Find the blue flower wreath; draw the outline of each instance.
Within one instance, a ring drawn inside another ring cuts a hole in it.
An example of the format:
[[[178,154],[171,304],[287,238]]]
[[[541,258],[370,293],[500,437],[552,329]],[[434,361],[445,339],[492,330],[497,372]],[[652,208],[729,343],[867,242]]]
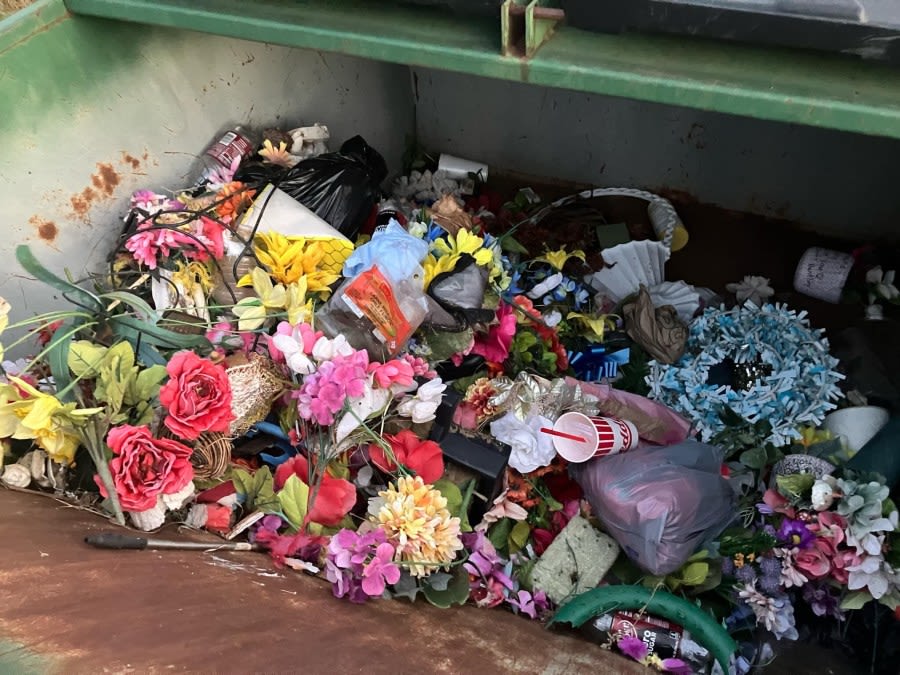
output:
[[[773,431],[767,440],[779,446],[799,437],[798,425],[819,425],[828,411],[836,407],[834,401],[843,395],[836,384],[844,377],[834,370],[839,361],[829,354],[828,342],[821,330],[810,328],[804,312],[798,313],[783,305],[764,305],[761,309],[749,302],[733,309],[709,308],[692,322],[685,355],[672,366],[651,360],[649,374],[646,379],[652,397],[673,408],[691,420],[704,440],[708,440],[725,427],[720,414],[726,406],[750,423],[767,420]],[[730,359],[736,364],[765,363],[770,372],[762,374],[744,390],[709,382],[710,369]]]

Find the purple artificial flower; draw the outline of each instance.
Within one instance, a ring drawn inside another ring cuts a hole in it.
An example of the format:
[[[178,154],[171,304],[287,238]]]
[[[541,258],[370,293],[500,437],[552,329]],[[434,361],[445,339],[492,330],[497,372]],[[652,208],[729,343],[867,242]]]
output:
[[[830,586],[821,582],[812,581],[802,587],[803,599],[808,603],[816,616],[826,616],[831,617],[839,621],[843,621],[845,617],[843,612],[840,608],[840,598],[835,594]]]
[[[510,598],[508,602],[513,607],[519,612],[527,616],[532,619],[536,619],[549,609],[549,604],[545,594],[542,590],[533,594],[525,590],[519,590],[516,596]]]
[[[661,661],[661,666],[663,671],[677,675],[692,675],[694,671],[691,667],[681,659],[673,658],[666,658]]]
[[[626,635],[618,639],[617,644],[618,649],[624,654],[637,661],[641,661],[646,657],[648,652],[647,647],[644,642],[636,637],[630,635]]]
[[[805,549],[813,546],[815,539],[814,533],[809,530],[804,522],[800,520],[785,518],[782,522],[777,535],[778,539],[789,546],[787,547]]]
[[[737,580],[742,583],[751,583],[755,581],[757,577],[756,572],[752,565],[746,564],[735,571],[734,575]]]
[[[776,512],[771,507],[763,502],[755,504],[757,510],[760,514],[770,516]]]
[[[362,574],[363,578],[361,584],[362,589],[369,597],[377,597],[382,595],[387,584],[395,584],[399,581],[401,574],[400,568],[394,562],[395,548],[389,543],[385,542],[378,545],[372,559],[364,566]]]
[[[727,557],[722,559],[722,574],[726,576],[733,576],[735,571],[734,563],[732,558]]]
[[[482,531],[462,535],[462,539],[465,549],[470,552],[469,558],[464,565],[465,570],[474,576],[489,577],[495,569],[503,567],[505,561],[499,556],[493,545]]]

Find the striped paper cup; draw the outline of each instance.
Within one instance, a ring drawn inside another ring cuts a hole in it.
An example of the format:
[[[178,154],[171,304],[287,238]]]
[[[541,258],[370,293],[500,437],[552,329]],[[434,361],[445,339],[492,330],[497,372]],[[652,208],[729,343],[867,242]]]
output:
[[[612,417],[593,417],[577,412],[566,412],[555,421],[552,435],[555,448],[558,454],[568,461],[578,463],[584,462],[594,458],[627,451],[634,448],[639,440],[637,429],[632,422]]]

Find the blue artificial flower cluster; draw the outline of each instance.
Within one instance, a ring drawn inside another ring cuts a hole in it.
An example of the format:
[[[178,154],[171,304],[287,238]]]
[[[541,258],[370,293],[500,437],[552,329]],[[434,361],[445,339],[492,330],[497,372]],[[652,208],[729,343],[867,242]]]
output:
[[[767,440],[780,447],[799,437],[798,425],[818,426],[842,395],[837,383],[844,377],[835,370],[839,361],[829,354],[828,342],[821,330],[810,329],[805,312],[798,313],[781,304],[758,306],[749,303],[731,309],[709,308],[692,322],[685,355],[673,365],[650,361],[651,370],[646,379],[652,397],[679,411],[693,422],[704,441],[708,440],[726,426],[719,415],[727,407],[752,424],[765,419],[771,424],[772,432]],[[764,363],[772,370],[762,374],[745,389],[709,382],[710,369],[730,359],[737,364]]]

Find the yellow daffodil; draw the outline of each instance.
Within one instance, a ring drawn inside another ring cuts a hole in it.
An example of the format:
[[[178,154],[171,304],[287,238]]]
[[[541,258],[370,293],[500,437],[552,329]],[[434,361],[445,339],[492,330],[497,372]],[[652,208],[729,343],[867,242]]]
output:
[[[9,314],[11,310],[11,306],[9,302],[4,299],[5,298],[0,297],[0,334],[8,327],[9,323]]]
[[[0,438],[31,439],[55,461],[67,464],[72,461],[80,441],[74,422],[79,417],[89,416],[101,411],[100,408],[76,410],[75,403],[63,404],[53,396],[40,391],[21,379],[12,376],[8,378],[13,384],[0,387]]]
[[[434,278],[440,274],[453,270],[459,258],[458,256],[447,255],[437,258],[429,253],[423,263],[424,271],[424,288],[427,289],[430,285]]]
[[[472,255],[475,259],[477,264],[483,266],[490,264],[493,258],[493,253],[490,248],[485,248],[483,238],[465,229],[460,229],[456,235],[449,235],[445,238],[438,238],[433,245],[434,250],[441,256],[448,255],[458,257],[464,254]]]
[[[249,275],[245,275],[237,284],[243,287],[252,286],[257,297],[242,298],[232,310],[239,320],[238,327],[241,331],[258,329],[264,323],[269,309],[279,310],[285,308],[287,293],[285,286],[281,284],[273,284],[271,277],[261,268],[257,267]]]
[[[555,269],[561,271],[568,259],[575,257],[585,262],[585,253],[581,250],[576,250],[568,253],[564,247],[555,251],[549,251],[543,256],[535,258],[535,262],[545,262],[549,264]]]
[[[584,326],[585,330],[584,336],[589,340],[596,342],[603,342],[606,331],[615,329],[615,315],[592,315],[575,312],[571,312],[566,315],[566,320],[575,319]]]
[[[286,299],[285,307],[288,315],[288,322],[293,325],[308,321],[312,318],[314,309],[312,299],[307,298],[307,285],[306,276],[298,281],[287,286]]]

